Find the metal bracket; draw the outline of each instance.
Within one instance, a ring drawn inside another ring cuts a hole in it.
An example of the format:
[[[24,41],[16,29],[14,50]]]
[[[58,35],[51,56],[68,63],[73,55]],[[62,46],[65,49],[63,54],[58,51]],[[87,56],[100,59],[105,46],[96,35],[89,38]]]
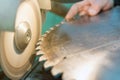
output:
[[[40,9],[45,9],[50,10],[51,8],[51,0],[39,0]]]

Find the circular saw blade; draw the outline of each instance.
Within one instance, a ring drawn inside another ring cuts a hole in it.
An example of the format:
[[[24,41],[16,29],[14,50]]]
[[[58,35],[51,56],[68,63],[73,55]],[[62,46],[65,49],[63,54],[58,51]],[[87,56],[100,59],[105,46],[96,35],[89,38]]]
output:
[[[104,80],[108,79],[111,80],[116,79],[114,80],[119,80],[120,78],[119,73],[120,75],[120,62],[119,57],[120,59],[120,52],[119,54],[120,48],[120,40],[116,40],[118,41],[109,42],[111,43],[106,43],[106,44],[92,50],[87,51],[73,55],[69,55],[64,59],[62,60],[57,64],[53,67],[52,71],[51,71],[53,75],[58,77],[59,77],[61,73],[62,75],[62,80]],[[110,76],[111,75],[113,76]]]
[[[35,44],[36,44],[40,34],[40,28],[42,23],[41,20],[41,15],[39,6],[37,0],[28,0],[30,1],[26,0],[28,1],[22,1],[18,9],[16,17],[15,26],[18,26],[21,21],[27,21],[30,25],[31,34],[31,39],[29,43],[25,49],[21,52],[17,49],[15,41],[15,32],[5,31],[1,31],[0,34],[0,58],[1,66],[6,75],[11,79],[12,79],[16,80],[21,78],[30,68],[32,64],[33,58],[35,56],[33,56],[35,49]]]
[[[120,58],[119,54],[120,48],[119,44],[120,40],[119,30],[120,28],[118,20],[119,21],[120,20],[119,11],[120,8],[119,7],[107,12],[105,12],[97,16],[91,17],[89,17],[85,16],[75,20],[75,21],[62,23],[57,25],[53,28],[46,32],[41,39],[40,48],[41,51],[38,52],[38,54],[44,54],[42,55],[44,56],[40,57],[40,61],[45,60],[47,60],[44,65],[45,68],[48,68],[52,66],[54,67],[52,71],[53,75],[55,76],[60,73],[63,73],[63,80],[80,80],[79,76],[79,72],[83,70],[85,68],[86,73],[88,69],[90,69],[85,66],[97,68],[101,67],[101,69],[100,70],[103,72],[99,72],[99,69],[96,74],[95,72],[94,78],[93,78],[85,79],[86,75],[85,75],[81,73],[82,79],[83,80],[95,80],[97,79],[93,79],[96,77],[100,77],[97,80],[100,78],[102,78],[102,80],[106,80],[106,78],[108,78],[112,73],[108,74],[111,70],[114,71],[115,74],[117,74],[117,71],[116,70],[120,71],[119,67],[118,69],[119,64],[119,60],[118,59]],[[93,70],[88,72],[91,72],[86,76],[90,76],[91,73],[92,75],[92,72],[93,71],[97,71],[98,70],[92,69]],[[105,71],[108,75],[107,75],[104,78],[102,74],[103,73],[104,73]],[[91,60],[92,61],[96,63],[96,65],[92,65],[92,64]],[[116,75],[117,79],[119,80],[120,78],[118,75]],[[112,63],[114,67],[115,68],[111,68],[110,68]],[[103,61],[107,59],[108,60],[108,64],[106,63],[107,61]],[[111,80],[113,80],[114,76],[113,77],[112,75]],[[97,55],[99,60],[97,62]],[[104,63],[106,67],[107,66],[108,67],[104,68]],[[84,55],[84,57],[81,57],[81,55]],[[99,76],[95,76],[98,74],[100,74]],[[80,67],[83,65],[84,65],[82,68]],[[110,64],[109,66],[109,62],[110,60]],[[89,65],[89,61],[90,63],[91,65]],[[109,68],[111,69],[109,70],[108,70]],[[94,58],[95,56],[95,60]],[[75,71],[74,69],[75,67]]]

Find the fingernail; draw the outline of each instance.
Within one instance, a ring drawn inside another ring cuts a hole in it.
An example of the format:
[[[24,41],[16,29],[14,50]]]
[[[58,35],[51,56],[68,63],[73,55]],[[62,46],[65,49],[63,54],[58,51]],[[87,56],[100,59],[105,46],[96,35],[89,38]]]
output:
[[[85,16],[86,14],[86,12],[84,11],[80,13],[79,16]]]
[[[68,23],[69,19],[68,16],[67,18],[66,16],[65,19]]]
[[[89,9],[89,13],[92,17],[93,16],[97,14],[97,11],[91,8]]]

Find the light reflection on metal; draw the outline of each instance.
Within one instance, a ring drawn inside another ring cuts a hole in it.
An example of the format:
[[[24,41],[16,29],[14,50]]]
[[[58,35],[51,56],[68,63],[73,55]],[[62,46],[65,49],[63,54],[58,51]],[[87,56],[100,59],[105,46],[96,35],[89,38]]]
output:
[[[26,48],[29,43],[31,39],[32,33],[31,35],[30,25],[26,22],[21,22],[18,26],[17,28],[16,26],[15,33],[15,43],[17,48],[21,51],[22,51]]]

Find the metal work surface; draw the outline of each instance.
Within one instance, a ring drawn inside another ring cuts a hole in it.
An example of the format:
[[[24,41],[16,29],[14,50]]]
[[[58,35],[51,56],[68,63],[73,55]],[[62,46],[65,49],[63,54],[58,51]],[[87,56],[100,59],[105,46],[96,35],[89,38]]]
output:
[[[47,60],[44,65],[44,66],[47,70],[49,67],[53,67],[52,72],[53,76],[55,76],[55,77],[62,73],[62,79],[65,80],[120,80],[120,75],[119,77],[120,71],[120,62],[119,57],[120,59],[120,52],[119,54],[120,48],[120,22],[119,24],[120,18],[120,7],[117,7],[111,10],[100,14],[100,15],[93,17],[89,17],[85,16],[70,22],[61,22],[63,23],[57,25],[53,28],[52,28],[48,31],[43,36],[38,44],[40,44],[41,45],[37,47],[40,51],[37,52],[38,56],[39,54],[43,54],[44,55],[40,57],[40,61],[45,60]]]

